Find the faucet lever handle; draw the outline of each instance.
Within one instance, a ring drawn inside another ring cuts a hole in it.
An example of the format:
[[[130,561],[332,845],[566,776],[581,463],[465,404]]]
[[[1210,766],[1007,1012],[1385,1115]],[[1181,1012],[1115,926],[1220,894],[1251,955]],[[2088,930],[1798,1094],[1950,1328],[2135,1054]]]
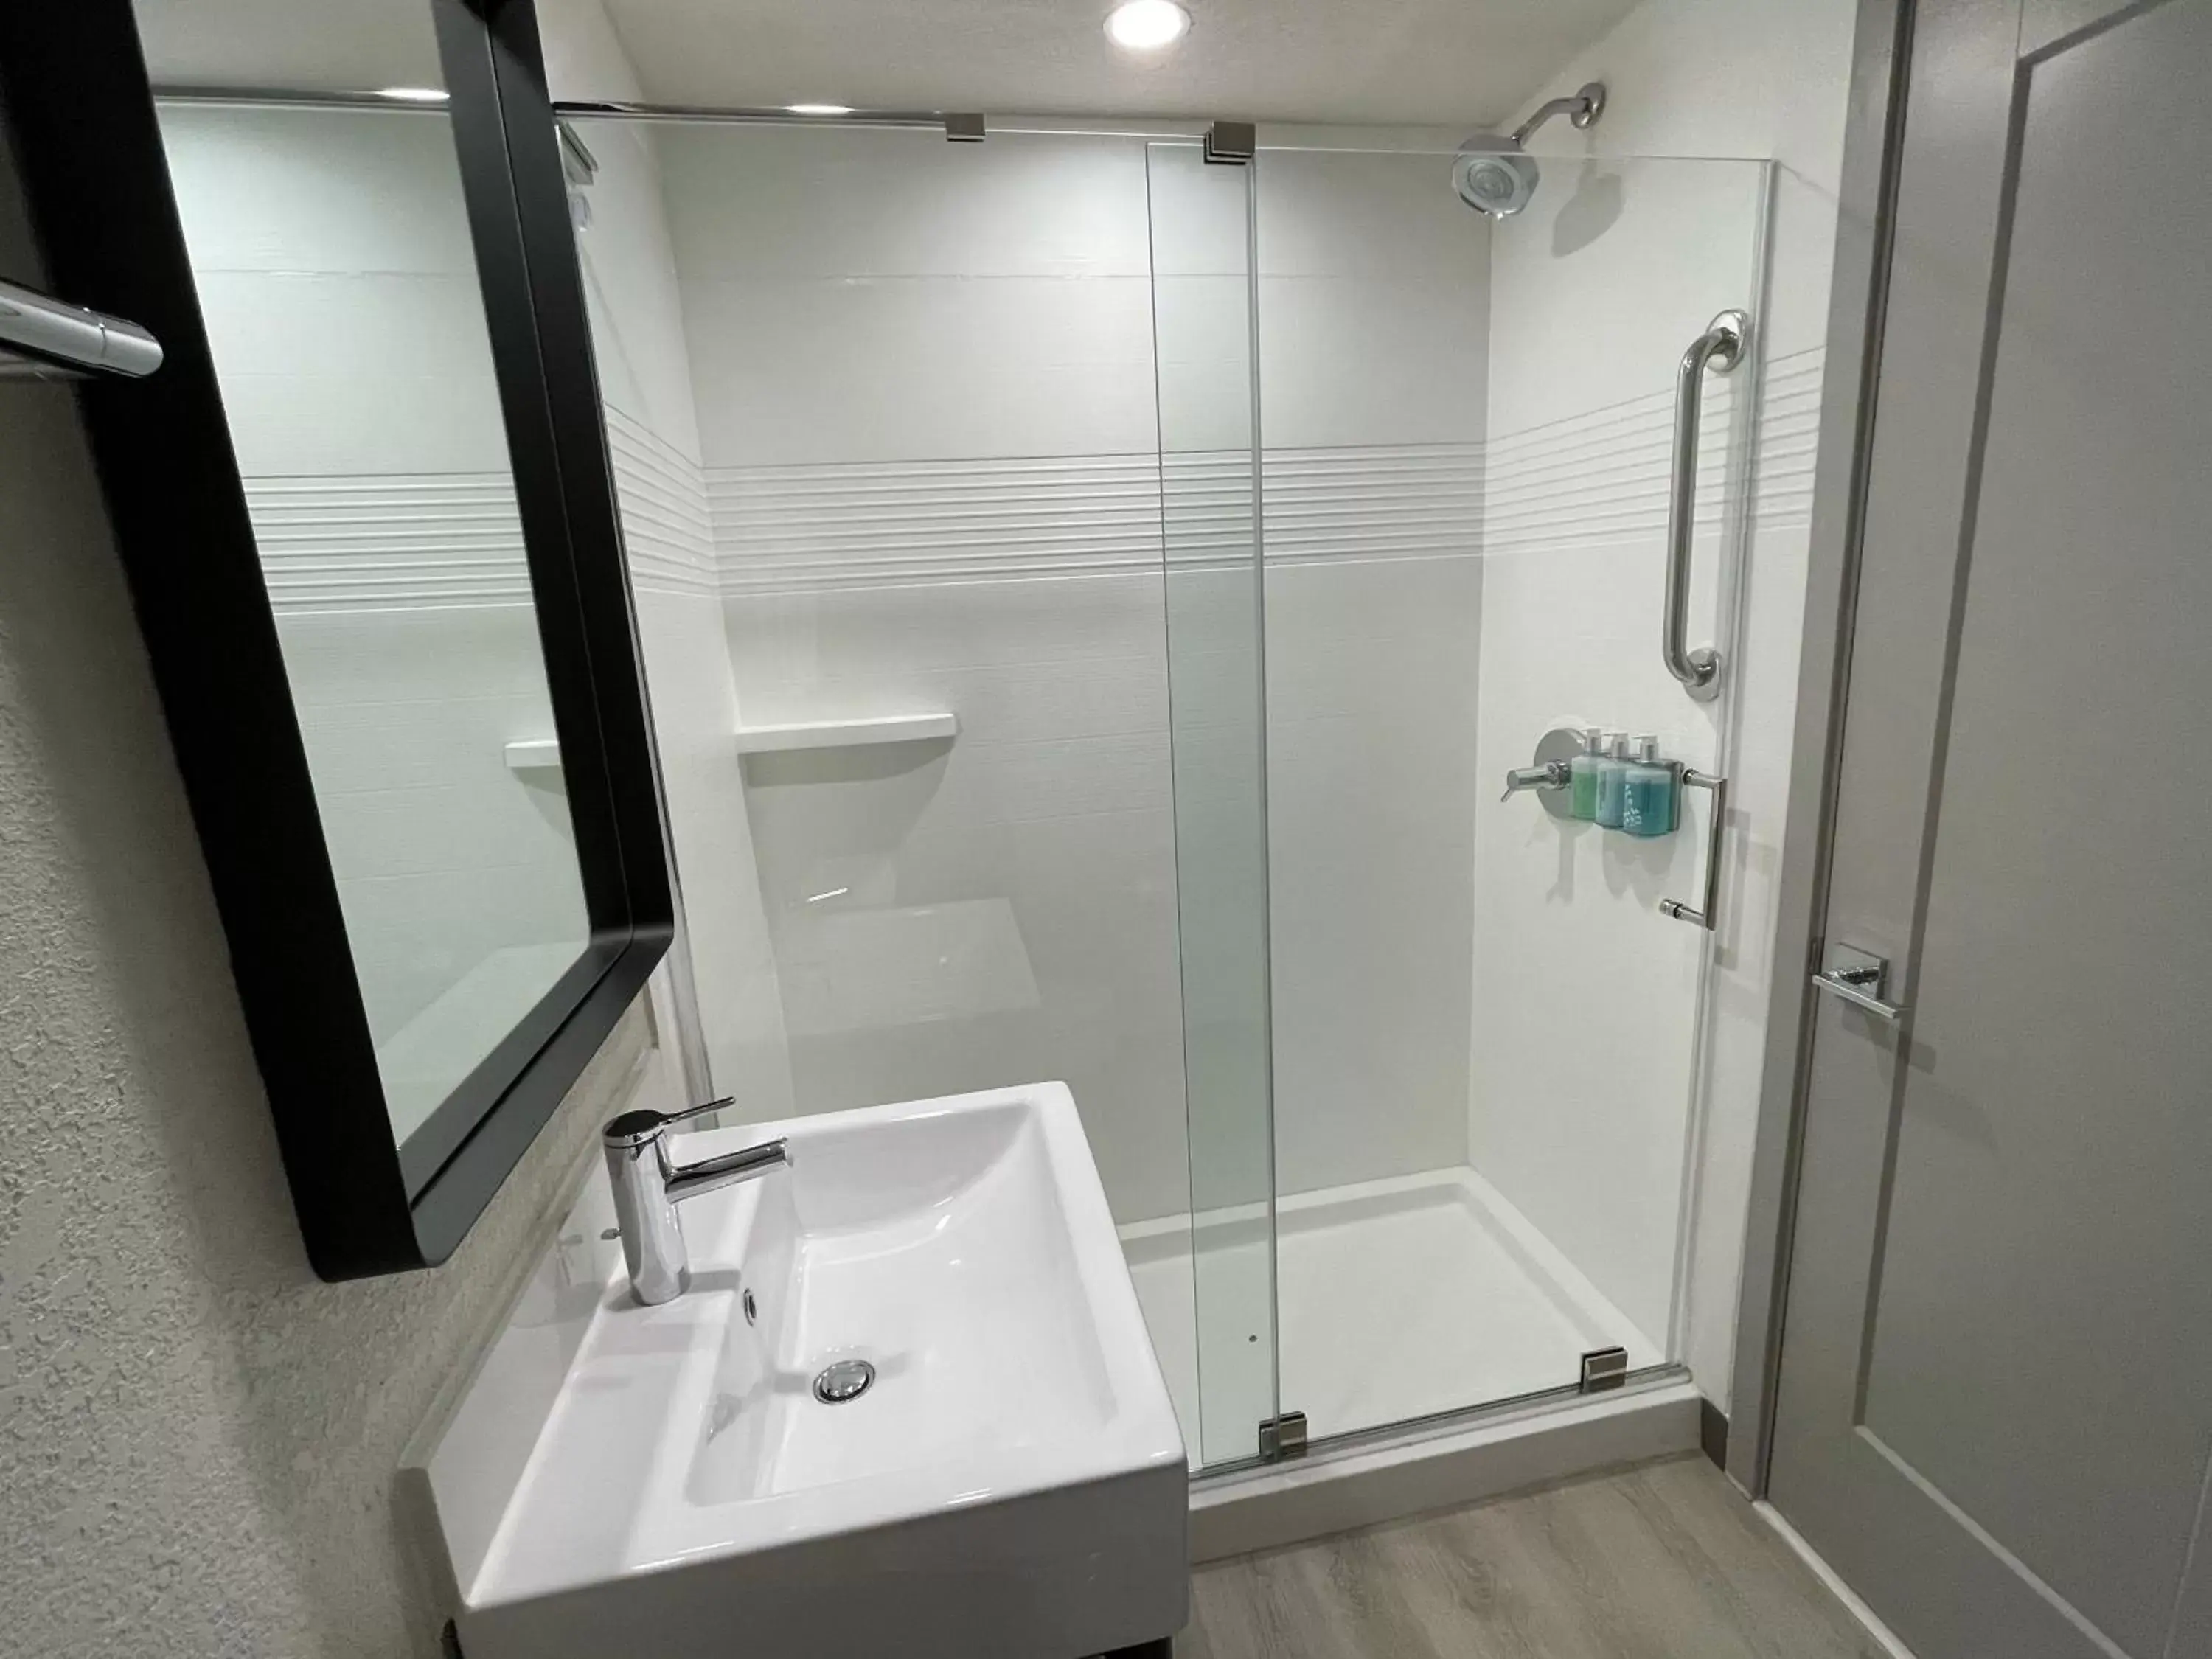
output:
[[[621,1114],[603,1126],[603,1143],[609,1146],[635,1146],[657,1138],[669,1127],[733,1106],[735,1097],[724,1097],[667,1114],[641,1107]]]
[[[672,1125],[714,1113],[735,1104],[734,1096],[726,1096],[684,1109],[672,1114],[663,1115],[662,1121],[666,1125]]]

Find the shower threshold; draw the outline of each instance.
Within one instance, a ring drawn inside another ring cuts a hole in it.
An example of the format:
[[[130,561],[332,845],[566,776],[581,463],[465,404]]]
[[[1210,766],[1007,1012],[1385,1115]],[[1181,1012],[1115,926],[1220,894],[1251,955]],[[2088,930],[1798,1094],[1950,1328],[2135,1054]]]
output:
[[[1287,1196],[1277,1207],[1281,1405],[1304,1413],[1316,1441],[1558,1389],[1575,1382],[1583,1352],[1623,1346],[1632,1372],[1663,1364],[1661,1346],[1635,1328],[1554,1245],[1471,1167],[1458,1166]],[[1266,1208],[1256,1204],[1127,1224],[1120,1230],[1125,1253],[1194,1468],[1251,1458],[1269,1389],[1265,1320],[1268,1302]]]

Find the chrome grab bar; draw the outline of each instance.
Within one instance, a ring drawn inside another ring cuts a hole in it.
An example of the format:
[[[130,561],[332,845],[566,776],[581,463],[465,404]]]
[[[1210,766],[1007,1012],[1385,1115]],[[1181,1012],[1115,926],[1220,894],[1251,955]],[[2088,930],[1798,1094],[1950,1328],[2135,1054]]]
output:
[[[1703,378],[1707,370],[1724,375],[1734,371],[1744,360],[1750,324],[1747,313],[1735,308],[1720,313],[1684,354],[1679,363],[1668,526],[1668,568],[1662,655],[1668,670],[1693,699],[1708,702],[1718,695],[1721,657],[1714,646],[1690,648],[1686,642]]]
[[[162,362],[162,349],[152,334],[135,323],[63,301],[11,283],[0,280],[0,377],[66,375],[94,370],[137,379],[153,372]]]
[[[1662,915],[1712,931],[1717,928],[1719,878],[1729,787],[1727,778],[1684,767],[1680,778],[1684,787],[1708,789],[1712,797],[1706,831],[1705,866],[1701,907],[1693,907],[1680,900],[1662,899],[1658,907]]]

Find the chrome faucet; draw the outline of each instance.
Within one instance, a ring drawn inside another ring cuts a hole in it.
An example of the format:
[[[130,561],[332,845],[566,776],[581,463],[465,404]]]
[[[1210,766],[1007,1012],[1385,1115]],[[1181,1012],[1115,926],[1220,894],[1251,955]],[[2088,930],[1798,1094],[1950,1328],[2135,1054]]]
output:
[[[1501,800],[1510,800],[1515,793],[1526,790],[1555,790],[1566,787],[1570,781],[1568,764],[1563,761],[1553,761],[1547,763],[1509,771],[1506,787]]]
[[[672,1115],[641,1109],[623,1113],[603,1126],[602,1142],[626,1263],[636,1299],[645,1306],[663,1304],[679,1295],[689,1285],[688,1252],[677,1205],[685,1199],[790,1167],[792,1160],[783,1139],[682,1165],[672,1163],[665,1134],[672,1127],[731,1106],[733,1099],[726,1097]]]

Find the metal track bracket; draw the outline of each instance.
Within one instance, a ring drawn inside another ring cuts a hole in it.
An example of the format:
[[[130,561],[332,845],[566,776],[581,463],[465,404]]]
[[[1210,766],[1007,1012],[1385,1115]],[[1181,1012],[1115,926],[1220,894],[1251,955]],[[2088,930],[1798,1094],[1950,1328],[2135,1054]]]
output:
[[[1204,160],[1209,163],[1242,166],[1251,161],[1256,153],[1256,128],[1254,123],[1216,119],[1208,127],[1204,138]]]
[[[1269,1462],[1304,1456],[1308,1444],[1308,1425],[1305,1413],[1292,1410],[1262,1420],[1258,1427],[1259,1452],[1261,1461]]]
[[[1628,1370],[1627,1353],[1624,1347],[1616,1346],[1585,1352],[1580,1361],[1579,1390],[1585,1395],[1619,1389],[1625,1384]]]

